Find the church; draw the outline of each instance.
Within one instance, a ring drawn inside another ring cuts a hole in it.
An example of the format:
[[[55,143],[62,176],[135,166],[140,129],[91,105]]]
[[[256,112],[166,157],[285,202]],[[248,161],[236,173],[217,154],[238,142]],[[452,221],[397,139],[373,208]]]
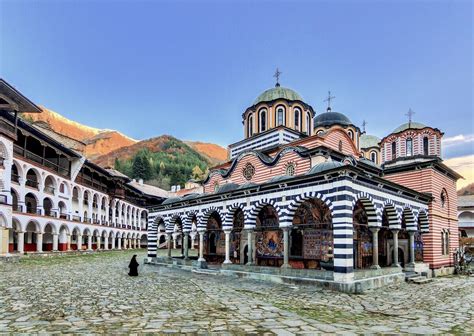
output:
[[[148,208],[148,259],[150,263],[173,265],[178,267],[199,269],[206,272],[285,282],[304,281],[347,292],[358,292],[404,280],[407,273],[428,277],[452,273],[454,264],[453,253],[458,247],[456,180],[462,177],[443,163],[441,143],[443,132],[437,128],[412,121],[413,111],[408,112],[409,120],[381,139],[367,133],[352,122],[348,116],[331,108],[332,97],[329,92],[327,111],[319,113],[295,91],[281,86],[277,78],[276,85],[260,94],[242,113],[243,140],[229,145],[229,161],[213,168],[203,183],[203,193],[193,193],[166,199],[162,204]],[[171,258],[171,237],[180,237],[181,257]],[[197,259],[189,257],[189,249],[195,246],[194,236],[200,252]],[[157,257],[157,248],[168,246],[168,258]]]

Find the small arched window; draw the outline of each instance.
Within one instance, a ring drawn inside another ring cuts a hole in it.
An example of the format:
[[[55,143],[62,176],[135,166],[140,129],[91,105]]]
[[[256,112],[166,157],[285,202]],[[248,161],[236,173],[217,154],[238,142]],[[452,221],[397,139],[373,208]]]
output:
[[[276,111],[277,119],[276,117],[277,122],[276,126],[285,125],[285,108],[282,106],[278,106]]]
[[[413,142],[412,138],[407,138],[406,141],[406,156],[412,156],[413,154]]]
[[[352,141],[353,140],[354,142],[354,135],[352,130],[348,130],[348,134]]]
[[[370,154],[370,160],[375,163],[377,163],[377,153],[374,151],[373,150]]]
[[[424,137],[423,140],[423,155],[428,156],[429,154],[429,144],[428,137]]]
[[[307,135],[311,135],[311,118],[309,113],[307,113],[306,116],[306,123],[307,129],[306,133]]]
[[[397,146],[396,141],[393,141],[391,146],[392,152],[392,160],[396,159],[397,155]]]
[[[248,135],[249,137],[253,135],[253,117],[251,114],[248,119]]]
[[[295,164],[293,163],[289,163],[286,168],[286,170],[285,175],[290,176],[294,176],[295,174]]]
[[[266,109],[261,109],[259,113],[260,115],[260,123],[259,128],[260,126],[260,132],[264,132],[266,129],[267,123],[267,119],[266,117],[267,113]]]
[[[447,201],[447,194],[445,190],[443,188],[443,190],[440,195],[440,199],[441,207],[444,208],[445,208]]]
[[[301,131],[301,110],[299,108],[295,108],[294,111],[294,126],[296,130]]]
[[[343,144],[341,140],[340,139],[338,146],[339,151],[342,152],[343,148]]]
[[[216,181],[214,184],[214,188],[213,186],[214,192],[217,192],[219,188],[219,183]]]
[[[321,135],[325,132],[323,130],[319,130],[318,132],[317,130],[317,135]]]

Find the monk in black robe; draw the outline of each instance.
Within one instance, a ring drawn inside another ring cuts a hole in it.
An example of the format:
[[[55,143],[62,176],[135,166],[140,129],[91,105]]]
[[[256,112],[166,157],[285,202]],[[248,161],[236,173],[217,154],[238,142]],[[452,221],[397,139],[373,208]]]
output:
[[[139,264],[136,259],[137,255],[133,255],[133,256],[130,262],[129,267],[130,270],[128,274],[130,276],[138,276],[138,268]]]

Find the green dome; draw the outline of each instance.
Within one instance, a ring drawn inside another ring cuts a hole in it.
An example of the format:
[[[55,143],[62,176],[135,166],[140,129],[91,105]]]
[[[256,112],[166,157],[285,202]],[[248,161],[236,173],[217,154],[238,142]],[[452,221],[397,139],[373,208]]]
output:
[[[275,100],[281,98],[288,100],[294,101],[296,100],[303,101],[302,97],[296,92],[292,89],[286,88],[280,86],[276,86],[276,87],[269,89],[265,91],[257,97],[253,104],[254,105],[255,105],[261,102],[267,102]]]
[[[371,135],[364,134],[360,136],[360,148],[378,147],[378,142],[379,144],[380,140],[378,137]]]
[[[398,133],[404,131],[408,129],[422,129],[426,127],[428,127],[427,126],[421,123],[415,122],[411,122],[409,123],[405,123],[400,126],[393,131],[392,133]]]

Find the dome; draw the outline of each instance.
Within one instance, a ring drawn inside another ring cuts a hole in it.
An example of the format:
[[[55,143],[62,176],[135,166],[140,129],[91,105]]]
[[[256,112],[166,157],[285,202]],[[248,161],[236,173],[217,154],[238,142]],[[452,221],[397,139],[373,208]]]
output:
[[[317,164],[311,168],[307,175],[320,173],[325,171],[330,170],[344,166],[344,164],[340,162],[336,161],[328,161],[324,162]]]
[[[401,125],[392,132],[393,133],[398,133],[404,131],[408,129],[422,129],[426,127],[428,127],[427,126],[421,123],[415,122],[411,122],[409,123],[405,123]]]
[[[341,125],[345,126],[352,125],[352,123],[349,118],[348,118],[343,114],[341,113],[328,111],[328,112],[323,113],[318,115],[314,118],[314,127],[325,126],[329,126],[337,124],[337,125]]]
[[[276,87],[269,89],[265,91],[256,98],[253,104],[254,105],[255,105],[261,102],[267,102],[275,100],[281,98],[288,100],[294,101],[296,100],[303,101],[302,97],[296,92],[292,89],[286,88],[280,86],[276,86]]]
[[[380,140],[378,137],[372,135],[364,134],[360,136],[360,148],[378,147],[378,142],[379,144]]]

